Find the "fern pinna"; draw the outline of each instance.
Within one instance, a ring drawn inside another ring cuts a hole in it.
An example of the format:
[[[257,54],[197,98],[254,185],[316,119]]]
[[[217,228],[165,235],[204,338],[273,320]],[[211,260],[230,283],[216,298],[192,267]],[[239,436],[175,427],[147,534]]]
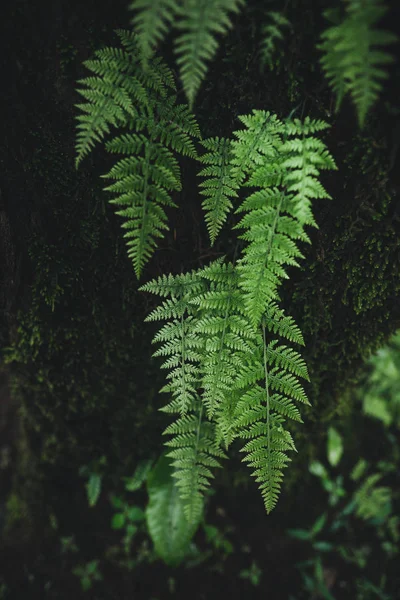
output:
[[[104,177],[115,180],[106,190],[117,196],[109,202],[122,208],[116,213],[126,219],[122,226],[127,231],[124,236],[127,240],[128,254],[132,260],[137,277],[141,274],[142,269],[156,248],[156,238],[162,238],[167,227],[164,206],[177,206],[171,199],[170,192],[181,190],[180,169],[174,153],[193,157],[197,156],[192,138],[201,138],[198,124],[186,105],[176,104],[175,85],[171,71],[159,58],[151,59],[146,70],[141,67],[141,56],[135,34],[120,30],[117,32],[124,48],[106,48],[95,52],[96,59],[86,61],[84,65],[96,75],[79,80],[82,87],[78,91],[86,99],[86,103],[76,105],[85,113],[78,116],[77,153],[76,165],[91,151],[96,142],[101,142],[110,131],[111,126],[118,127],[118,134],[104,144],[108,152],[122,156]]]
[[[298,241],[310,242],[303,227],[316,224],[311,211],[311,200],[329,196],[317,178],[321,169],[336,169],[335,163],[322,141],[310,134],[326,129],[326,122],[308,119],[283,122],[266,111],[253,111],[252,115],[239,117],[247,128],[234,132],[235,140],[229,141],[215,138],[201,142],[208,152],[200,161],[211,166],[200,173],[211,178],[203,184],[207,191],[207,198],[203,204],[211,238],[221,226],[221,214],[226,215],[238,188],[258,188],[240,203],[235,212],[245,214],[236,227],[246,231],[240,236],[247,242],[236,265],[219,260],[192,274],[162,277],[145,285],[140,289],[169,298],[149,316],[149,320],[172,319],[153,339],[164,344],[154,355],[170,356],[163,366],[170,369],[171,382],[162,390],[172,392],[173,400],[163,411],[179,413],[178,420],[165,430],[175,437],[167,444],[178,448],[169,453],[186,503],[187,516],[197,515],[201,507],[201,494],[212,475],[209,467],[218,466],[223,444],[226,450],[236,438],[248,440],[242,449],[261,489],[267,513],[273,509],[278,499],[283,469],[289,460],[286,451],[296,449],[291,434],[282,427],[286,419],[302,421],[296,402],[310,404],[298,378],[308,379],[307,368],[299,353],[277,339],[304,344],[299,328],[279,307],[278,284],[286,275],[284,265],[297,265],[296,259],[302,256],[298,248]],[[217,210],[220,201],[222,213]]]

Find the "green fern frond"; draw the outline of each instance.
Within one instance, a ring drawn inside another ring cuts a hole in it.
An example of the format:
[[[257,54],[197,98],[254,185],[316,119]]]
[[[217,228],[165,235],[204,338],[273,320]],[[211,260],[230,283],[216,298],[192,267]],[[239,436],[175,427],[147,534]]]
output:
[[[268,67],[272,70],[274,65],[272,60],[275,54],[278,41],[283,39],[282,28],[292,27],[287,18],[281,12],[269,11],[266,16],[269,22],[263,25],[262,32],[263,37],[260,49],[260,63],[263,69],[267,63]]]
[[[243,184],[246,176],[253,172],[258,165],[271,165],[275,159],[279,159],[278,149],[281,143],[281,136],[284,131],[284,125],[277,117],[269,112],[258,110],[253,110],[253,115],[242,115],[237,118],[248,128],[232,132],[237,139],[232,142],[232,146],[233,157],[231,161],[232,167],[232,176],[239,184]]]
[[[325,169],[337,170],[336,164],[322,141],[313,137],[305,137],[286,141],[281,147],[282,156],[286,156],[282,163],[282,167],[286,172],[283,182],[286,187],[286,191],[291,194],[291,213],[301,225],[310,225],[318,227],[312,215],[311,204],[311,199],[332,198],[317,179],[320,170]]]
[[[147,140],[134,134],[130,134],[130,138],[126,135],[123,139],[119,138],[107,146],[109,150],[124,150],[126,154],[131,154],[130,158],[121,159],[106,175],[102,176],[116,180],[114,184],[107,186],[104,190],[117,193],[117,197],[109,202],[124,207],[115,214],[127,219],[121,226],[129,231],[123,235],[127,239],[128,255],[132,260],[137,277],[140,276],[144,264],[148,261],[157,245],[155,239],[164,237],[163,230],[168,230],[167,219],[163,206],[169,206],[176,207],[169,197],[168,190],[181,190],[179,167],[173,155],[161,144]],[[143,147],[143,155],[137,154],[139,147]]]
[[[237,140],[232,142],[233,157],[231,161],[233,176],[245,186],[259,185],[261,189],[254,192],[242,202],[236,211],[247,213],[235,227],[246,230],[240,237],[248,242],[237,265],[240,278],[239,284],[243,292],[246,311],[253,325],[258,326],[269,302],[279,299],[277,289],[281,279],[288,277],[283,265],[298,266],[297,258],[303,258],[297,247],[297,240],[309,241],[302,228],[307,224],[316,225],[311,212],[311,199],[330,197],[317,179],[320,169],[336,168],[334,161],[322,141],[306,135],[310,132],[325,129],[327,125],[323,122],[306,119],[303,124],[298,120],[283,123],[269,113],[254,110],[252,115],[239,117],[248,129],[233,132]],[[294,134],[300,134],[302,138],[286,139]]]
[[[204,491],[210,486],[209,480],[214,477],[211,468],[217,468],[221,466],[217,459],[227,458],[216,442],[215,425],[206,420],[203,414],[203,406],[199,399],[193,414],[181,416],[165,430],[163,434],[169,434],[174,437],[164,444],[173,448],[167,455],[173,459],[174,473],[184,505],[185,515],[189,523],[195,522],[199,517],[202,511]]]
[[[346,0],[346,16],[341,23],[335,10],[325,11],[324,16],[334,24],[323,32],[318,48],[324,53],[320,60],[323,69],[337,97],[336,102],[336,111],[339,109],[344,96],[349,91],[356,108],[359,124],[362,128],[367,114],[371,107],[376,101],[382,88],[382,81],[389,76],[383,67],[394,60],[392,56],[380,48],[398,41],[398,37],[391,32],[375,28],[376,23],[382,18],[387,11],[381,0]]]
[[[209,152],[198,158],[200,162],[209,166],[201,170],[197,175],[208,178],[198,185],[204,189],[199,193],[207,198],[202,203],[211,244],[213,245],[218,234],[227,217],[227,215],[232,208],[231,198],[238,197],[237,191],[238,186],[231,176],[231,167],[230,162],[232,158],[231,147],[231,140],[216,137],[201,141],[202,146]]]
[[[181,3],[174,0],[133,0],[128,7],[137,12],[131,21],[137,35],[142,54],[144,66],[146,69],[149,57],[151,58],[157,46],[161,43],[168,32],[178,13]]]
[[[279,335],[284,338],[303,346],[305,345],[303,337],[299,328],[294,321],[293,317],[285,315],[283,310],[274,302],[268,304],[265,314],[264,313],[263,319],[268,330]]]
[[[201,384],[202,373],[200,365],[204,352],[204,341],[195,329],[198,310],[193,302],[206,288],[205,282],[196,271],[188,274],[173,276],[165,276],[141,286],[140,290],[154,293],[166,298],[161,305],[152,311],[146,320],[169,320],[154,337],[153,342],[163,344],[153,355],[167,357],[162,367],[170,370],[166,378],[170,381],[161,391],[172,393],[172,400],[160,410],[169,413],[178,413],[178,419],[163,432],[174,437],[165,444],[175,449],[167,454],[173,461],[177,482],[184,505],[185,514],[189,522],[196,521],[202,509],[203,494],[212,475],[210,468],[219,466],[218,458],[225,457],[216,440],[215,424],[208,421],[203,411],[203,405],[199,397],[198,390]]]
[[[175,40],[175,51],[177,55],[177,63],[180,68],[180,74],[184,90],[191,109],[193,106],[194,100],[201,83],[205,76],[207,70],[206,61],[212,60],[218,48],[218,44],[214,36],[218,33],[225,34],[231,26],[229,12],[239,13],[240,6],[244,5],[244,0],[184,0],[179,12],[180,19],[174,25],[183,32]]]
[[[277,501],[283,476],[282,471],[290,460],[284,453],[289,450],[296,450],[293,440],[289,432],[284,430],[282,425],[287,417],[302,423],[299,411],[293,401],[310,404],[296,376],[308,379],[307,367],[299,354],[285,346],[277,346],[277,340],[271,340],[267,345],[265,324],[250,357],[243,357],[243,363],[232,388],[243,391],[235,409],[234,429],[238,437],[251,440],[240,450],[248,454],[243,460],[254,468],[253,475],[259,483],[267,513],[273,509]]]
[[[77,165],[92,148],[95,142],[102,141],[112,125],[126,130],[107,142],[105,146],[108,152],[123,155],[105,176],[115,181],[104,189],[117,195],[109,202],[121,207],[117,214],[125,219],[122,227],[128,231],[123,235],[127,241],[128,255],[132,260],[136,275],[140,277],[143,267],[153,254],[158,238],[162,238],[168,228],[165,206],[177,207],[170,197],[171,192],[181,190],[181,179],[179,165],[173,152],[196,158],[197,154],[192,139],[202,137],[196,120],[187,107],[176,103],[175,85],[171,70],[157,57],[149,59],[146,72],[142,68],[137,36],[129,31],[117,30],[124,48],[105,48],[95,53],[96,60],[86,61],[86,65],[98,77],[89,77],[80,81],[87,88],[78,90],[88,103],[77,105],[85,114],[78,116],[77,153]]]
[[[255,337],[256,333],[244,315],[244,310],[241,293],[238,287],[238,276],[232,263],[224,264],[220,261],[215,261],[211,265],[199,272],[200,276],[209,282],[209,288],[190,302],[199,309],[199,317],[194,329],[195,333],[204,340],[205,351],[201,361],[202,379],[201,384],[203,389],[202,400],[207,412],[207,417],[216,422],[219,431],[223,433],[224,440],[227,448],[232,439],[228,433],[231,427],[233,412],[231,392],[234,380],[241,365],[241,354],[251,354],[253,346],[252,341]]]

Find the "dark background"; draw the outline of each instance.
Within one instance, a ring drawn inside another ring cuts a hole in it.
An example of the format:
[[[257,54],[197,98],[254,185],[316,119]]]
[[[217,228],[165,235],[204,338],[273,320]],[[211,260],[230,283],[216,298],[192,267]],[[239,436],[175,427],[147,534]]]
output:
[[[99,147],[76,172],[74,164],[76,81],[87,74],[82,62],[103,45],[119,45],[113,30],[130,26],[126,1],[73,3],[59,0],[37,2],[15,1],[1,8],[1,40],[0,261],[0,447],[3,456],[0,475],[0,574],[12,598],[131,598],[170,597],[166,583],[170,570],[161,564],[143,566],[132,574],[105,560],[103,589],[85,594],[59,550],[59,536],[76,534],[83,561],[101,555],[118,537],[109,527],[111,511],[106,493],[120,489],[121,477],[131,473],[139,459],[160,454],[165,417],[157,411],[164,401],[157,396],[164,378],[151,354],[152,325],[142,323],[154,300],[137,291],[138,284],[125,250],[119,221],[102,190],[99,175],[105,172],[108,159]],[[237,540],[249,540],[255,555],[260,556],[278,591],[273,598],[287,598],[288,570],[293,568],[297,550],[282,534],[283,527],[295,526],[309,515],[310,503],[297,497],[311,482],[305,466],[325,441],[327,425],[336,414],[348,414],[355,408],[340,401],[345,391],[359,380],[364,358],[381,346],[400,325],[400,181],[399,176],[400,108],[398,103],[400,64],[393,64],[379,102],[373,107],[364,130],[360,133],[352,104],[346,99],[338,115],[332,114],[333,95],[321,72],[315,45],[326,23],[320,14],[330,3],[288,2],[288,15],[297,34],[288,37],[276,71],[260,73],[257,49],[264,7],[280,10],[279,3],[250,2],[240,15],[232,17],[233,29],[222,41],[196,101],[195,110],[203,136],[228,135],[240,126],[237,116],[256,108],[269,110],[284,118],[298,105],[297,115],[328,120],[332,125],[324,139],[340,170],[323,176],[323,183],[334,199],[315,202],[314,214],[320,229],[310,230],[312,245],[305,247],[302,269],[292,269],[282,288],[283,305],[301,327],[306,345],[303,353],[312,381],[305,386],[313,407],[303,411],[304,426],[293,428],[298,452],[287,471],[282,496],[273,517],[266,517],[259,494],[235,446],[222,474],[218,475],[209,514],[234,526]],[[174,198],[180,209],[170,210],[170,230],[144,272],[142,283],[160,274],[195,268],[222,254],[233,256],[238,244],[230,229],[236,217],[231,217],[214,247],[210,248],[196,184],[197,165],[191,159],[182,159],[183,191]],[[235,553],[224,575],[181,570],[179,594],[202,598],[249,594],[248,583],[230,578],[241,562]],[[89,509],[79,468],[102,456],[107,458],[102,495],[96,510]],[[394,31],[399,21],[399,7],[394,1],[381,25]],[[372,458],[382,451],[379,440],[370,443],[371,431],[360,434]],[[171,67],[176,70],[169,37],[160,50]],[[56,534],[50,523],[52,514],[57,522]],[[12,495],[14,510],[10,524],[10,502]]]

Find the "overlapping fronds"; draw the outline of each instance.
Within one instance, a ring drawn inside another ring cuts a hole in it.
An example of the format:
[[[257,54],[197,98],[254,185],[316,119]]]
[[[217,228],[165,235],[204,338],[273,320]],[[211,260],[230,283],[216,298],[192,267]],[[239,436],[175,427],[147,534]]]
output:
[[[231,26],[230,13],[238,13],[245,0],[133,0],[129,6],[135,13],[132,22],[139,39],[144,65],[157,46],[164,38],[171,27],[177,28],[180,32],[175,39],[175,50],[180,71],[180,75],[183,86],[190,107],[192,109],[195,97],[207,71],[207,63],[215,56],[218,46],[216,35],[226,33]]]

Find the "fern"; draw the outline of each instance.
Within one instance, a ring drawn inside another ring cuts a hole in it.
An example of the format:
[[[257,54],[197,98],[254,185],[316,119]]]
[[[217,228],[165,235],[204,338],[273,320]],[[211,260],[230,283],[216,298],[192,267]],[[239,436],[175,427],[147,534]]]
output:
[[[175,84],[171,72],[159,58],[152,58],[146,71],[142,69],[137,37],[132,33],[119,30],[118,34],[125,49],[106,48],[96,52],[96,60],[86,61],[85,65],[97,76],[84,78],[80,83],[86,87],[78,90],[86,99],[88,103],[76,105],[86,114],[78,116],[77,153],[77,165],[91,150],[96,142],[102,141],[112,126],[126,130],[105,143],[108,153],[123,155],[104,177],[115,181],[104,190],[116,194],[110,202],[122,208],[116,214],[126,219],[122,226],[127,231],[124,236],[127,241],[128,255],[132,260],[137,277],[141,274],[144,265],[151,257],[157,244],[157,238],[162,238],[168,226],[164,206],[176,207],[170,196],[171,191],[181,191],[180,168],[174,152],[195,158],[197,154],[191,138],[201,137],[196,120],[187,107],[176,103]]]
[[[211,61],[216,52],[218,45],[214,35],[218,33],[225,34],[231,26],[229,12],[239,13],[240,6],[244,5],[244,0],[159,0],[155,2],[151,0],[134,0],[129,7],[137,12],[131,21],[139,38],[144,66],[159,42],[163,40],[171,25],[182,31],[175,40],[175,50],[177,57],[177,63],[180,67],[180,75],[185,93],[191,109],[201,83],[205,76],[207,70],[206,61]]]
[[[209,151],[198,158],[201,163],[209,165],[198,173],[199,176],[208,178],[199,185],[204,189],[199,193],[207,197],[202,204],[211,243],[212,246],[220,230],[227,217],[227,215],[232,208],[231,198],[238,197],[237,190],[238,186],[231,175],[231,167],[230,162],[232,158],[231,149],[231,141],[224,138],[216,137],[201,141],[202,146]]]
[[[148,59],[152,57],[156,48],[163,40],[170,26],[174,21],[179,10],[180,2],[175,0],[133,0],[128,7],[136,12],[131,22],[138,37],[138,41],[141,51],[145,67],[147,67]]]
[[[254,110],[252,115],[240,118],[248,129],[233,133],[239,139],[232,142],[234,158],[232,162],[235,172],[245,186],[257,186],[261,188],[245,199],[236,212],[247,212],[235,228],[247,229],[240,237],[249,243],[238,262],[239,284],[243,291],[246,310],[253,324],[257,326],[269,302],[278,300],[277,287],[281,279],[288,277],[283,265],[298,266],[297,258],[303,257],[296,244],[297,240],[310,241],[303,229],[304,224],[316,225],[310,210],[311,199],[316,198],[330,197],[317,179],[320,169],[335,169],[336,165],[322,141],[312,137],[306,137],[308,133],[326,128],[327,124],[321,121],[311,121],[308,117],[302,125],[299,120],[283,123],[268,112]],[[302,138],[286,139],[291,136],[301,134]]]
[[[259,484],[268,514],[275,507],[277,500],[283,475],[282,471],[290,460],[284,453],[289,450],[296,450],[291,434],[282,428],[286,417],[302,422],[299,411],[292,401],[294,400],[310,405],[302,387],[297,380],[296,375],[309,380],[306,365],[298,353],[284,345],[278,346],[275,339],[267,344],[265,323],[262,323],[262,335],[259,339],[258,349],[254,349],[248,365],[243,365],[235,382],[235,387],[243,390],[242,396],[237,404],[235,414],[235,427],[240,438],[250,439],[241,450],[248,455],[243,459],[254,469],[253,475]],[[263,381],[262,385],[256,382]]]
[[[237,273],[232,263],[224,264],[220,258],[209,266],[199,272],[199,276],[208,282],[208,289],[191,301],[200,311],[194,330],[204,341],[204,353],[201,360],[202,381],[201,386],[203,390],[202,401],[207,413],[208,418],[215,421],[217,428],[217,442],[224,440],[226,449],[234,439],[233,424],[233,417],[235,405],[235,396],[232,392],[232,387],[238,371],[242,363],[242,354],[251,354],[256,334],[245,315],[242,299],[242,295],[238,287],[238,278]]]
[[[153,339],[153,343],[162,342],[162,346],[152,355],[167,357],[161,368],[171,369],[167,377],[171,381],[160,391],[172,393],[172,400],[160,410],[169,413],[178,413],[178,418],[163,432],[174,437],[165,444],[173,448],[167,456],[173,458],[174,473],[184,504],[185,514],[190,524],[197,520],[202,510],[203,494],[212,475],[210,467],[219,467],[218,458],[223,458],[224,454],[215,441],[215,425],[206,419],[198,391],[201,378],[200,360],[204,352],[203,341],[194,331],[196,308],[191,302],[204,288],[204,283],[197,273],[193,272],[185,275],[165,276],[141,286],[141,290],[151,292],[166,298],[161,306],[152,311],[146,321],[173,319],[162,327]]]
[[[273,63],[273,59],[278,41],[283,39],[282,29],[291,26],[289,21],[281,12],[269,11],[267,15],[268,22],[263,26],[262,31],[263,37],[260,49],[260,63],[263,69],[267,63],[270,70],[272,70],[274,65]]]
[[[379,47],[385,46],[398,40],[397,36],[390,32],[373,27],[388,10],[380,0],[346,0],[346,15],[342,23],[336,10],[325,11],[324,15],[332,24],[321,36],[322,42],[317,46],[325,54],[320,58],[322,67],[336,95],[336,111],[339,109],[345,94],[349,92],[357,110],[359,125],[363,127],[367,113],[371,107],[376,101],[382,88],[382,81],[388,77],[387,73],[382,67],[394,61],[393,57]]]
[[[192,107],[196,95],[202,81],[205,77],[207,68],[205,63],[213,58],[219,45],[214,37],[215,33],[225,34],[232,25],[228,14],[231,11],[238,13],[240,5],[244,5],[244,0],[185,0],[181,12],[181,19],[177,22],[176,27],[184,32],[175,39],[175,49],[177,56],[177,63],[180,67],[180,75],[189,104]]]
[[[322,141],[311,135],[327,128],[326,122],[308,119],[282,122],[273,114],[255,110],[252,115],[239,117],[247,128],[234,132],[236,140],[231,141],[212,138],[202,143],[210,151],[201,161],[210,165],[200,173],[208,179],[202,184],[208,197],[205,205],[210,234],[213,240],[231,207],[231,199],[240,187],[260,187],[243,201],[236,211],[246,213],[236,227],[246,230],[241,236],[247,243],[236,265],[218,260],[193,274],[163,277],[140,288],[168,298],[147,319],[170,319],[153,340],[164,344],[154,355],[167,357],[162,367],[171,369],[167,377],[172,381],[162,389],[172,393],[172,401],[163,410],[180,414],[178,419],[165,430],[174,437],[166,444],[176,448],[168,455],[175,459],[174,466],[188,516],[198,515],[201,505],[201,497],[212,475],[210,467],[217,466],[223,442],[226,450],[236,437],[249,440],[242,449],[259,483],[267,512],[271,511],[277,502],[283,470],[289,461],[286,451],[296,449],[290,434],[283,427],[286,418],[302,422],[296,402],[310,404],[298,378],[309,379],[305,363],[297,352],[272,337],[274,333],[295,343],[304,344],[300,331],[291,317],[287,317],[279,307],[278,285],[287,275],[282,265],[298,265],[297,259],[302,257],[297,243],[310,241],[304,230],[305,225],[316,225],[311,210],[311,200],[329,196],[317,178],[321,169],[335,169],[336,165]]]

